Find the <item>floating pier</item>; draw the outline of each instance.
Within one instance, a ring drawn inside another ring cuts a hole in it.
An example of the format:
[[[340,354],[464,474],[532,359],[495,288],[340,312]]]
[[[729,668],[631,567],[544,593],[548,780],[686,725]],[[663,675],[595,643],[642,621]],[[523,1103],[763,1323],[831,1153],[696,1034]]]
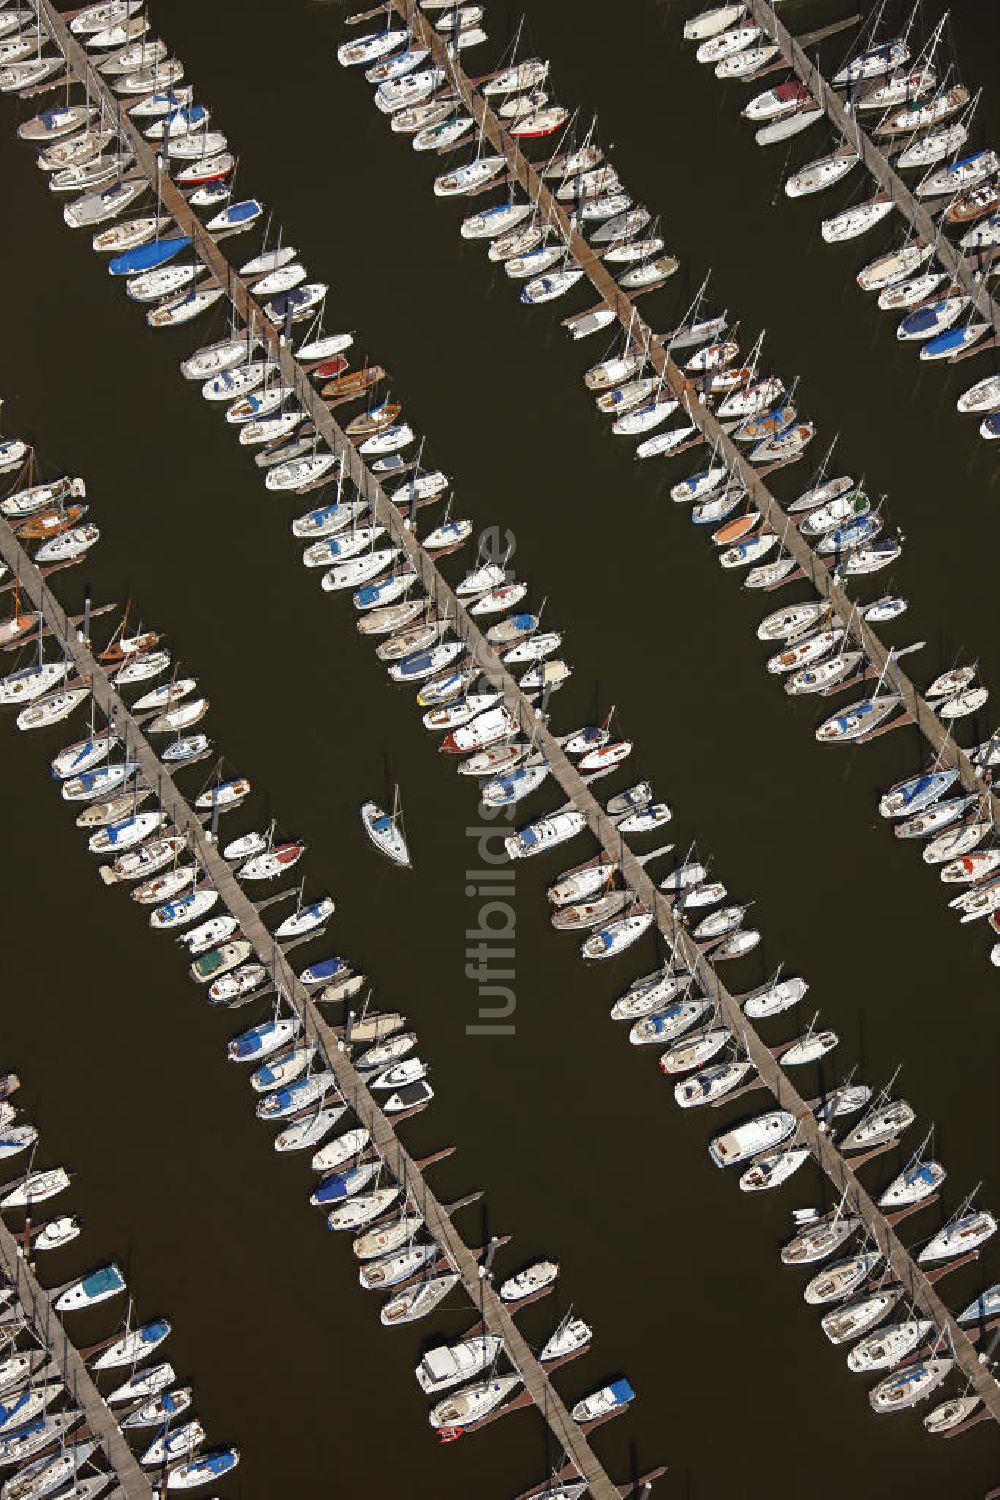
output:
[[[344,471],[402,553],[439,610],[445,610],[480,671],[498,688],[527,736],[534,736],[564,794],[584,815],[591,831],[609,855],[620,860],[624,881],[655,914],[659,932],[707,997],[717,1002],[726,1025],[745,1042],[746,1053],[779,1106],[795,1114],[799,1137],[851,1209],[857,1213],[912,1301],[952,1344],[957,1365],[994,1419],[1000,1420],[1000,1387],[979,1359],[972,1344],[827,1134],[698,946],[673,917],[672,910],[531,705],[358,455],[280,336],[174,184],[165,174],[160,181],[163,208],[192,239],[194,251],[227,293],[241,319],[259,334],[324,442],[343,459]],[[4,521],[0,523],[0,556],[20,573],[24,589],[70,654],[81,676],[90,676],[97,705],[124,732],[148,785],[158,790],[164,810],[183,831],[278,987],[302,1019],[304,1038],[315,1041],[347,1101],[369,1129],[388,1170],[406,1185],[424,1215],[428,1229],[451,1260],[487,1328],[501,1336],[510,1357],[552,1433],[597,1500],[614,1500],[618,1492],[489,1282],[479,1276],[476,1260],[364,1085],[233,874],[127,712],[89,648],[68,628],[66,616]],[[447,51],[446,44],[410,0],[392,2],[450,78],[487,139],[508,161],[510,174],[560,229],[601,299],[613,308],[624,332],[649,350],[650,361],[708,441],[721,452],[768,524],[881,671],[888,665],[889,652],[863,622],[796,528],[705,407],[586,241],[571,228],[566,214]],[[74,70],[117,123],[152,186],[157,177],[155,157],[48,0],[34,0],[39,13]],[[993,796],[908,679],[894,671],[893,682],[935,753],[946,763],[957,765],[968,788]]]

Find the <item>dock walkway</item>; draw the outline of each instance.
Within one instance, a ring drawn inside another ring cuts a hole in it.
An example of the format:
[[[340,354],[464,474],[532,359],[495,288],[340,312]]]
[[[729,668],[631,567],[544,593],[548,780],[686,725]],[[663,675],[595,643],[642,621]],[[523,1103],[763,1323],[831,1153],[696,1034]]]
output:
[[[39,1342],[49,1355],[73,1403],[79,1408],[117,1478],[120,1489],[110,1494],[107,1500],[114,1500],[114,1494],[122,1494],[129,1500],[152,1500],[154,1493],[150,1480],[140,1466],[121,1431],[111,1410],[97,1388],[82,1357],[66,1333],[62,1321],[54,1309],[52,1297],[39,1283],[25,1257],[19,1253],[18,1240],[0,1219],[0,1272],[13,1287],[24,1316]]]
[[[859,1180],[853,1168],[819,1126],[810,1109],[699,948],[674,920],[672,910],[548,729],[537,721],[533,708],[344,434],[282,339],[177,188],[165,175],[161,184],[164,208],[192,238],[194,250],[228,294],[240,318],[261,336],[328,447],[343,458],[345,472],[454,627],[480,670],[497,688],[527,735],[533,734],[565,796],[583,813],[590,829],[609,856],[620,859],[623,879],[655,914],[659,932],[707,996],[717,1001],[726,1024],[745,1041],[747,1054],[776,1101],[799,1119],[799,1135],[839,1194],[845,1195],[917,1307],[950,1339],[958,1365],[994,1419],[1000,1420],[1000,1387]],[[145,779],[160,791],[166,812],[185,830],[234,915],[327,1060],[347,1098],[369,1129],[390,1170],[405,1180],[425,1213],[428,1227],[448,1253],[489,1329],[499,1333],[557,1442],[562,1445],[597,1500],[612,1500],[618,1493],[489,1283],[480,1280],[475,1260],[358,1076],[259,918],[257,912],[137,728],[129,729]],[[507,158],[512,175],[560,228],[599,294],[613,307],[624,330],[649,343],[652,362],[682,401],[687,383],[587,243],[572,230],[564,212],[411,0],[392,1],[450,77],[486,136]],[[706,408],[692,398],[692,418],[746,484],[754,501],[775,530],[788,533],[787,547],[880,666],[889,654],[870,630],[854,619],[851,605]],[[0,556],[21,573],[22,585],[74,658],[81,675],[92,674],[98,707],[121,722],[125,709],[86,645],[65,629],[65,615],[4,522],[0,526]],[[48,0],[32,0],[77,75],[119,124],[151,184],[156,180],[156,158]],[[960,755],[915,689],[899,674],[900,690],[935,750],[952,762]],[[975,767],[961,754],[963,779],[978,787]]]

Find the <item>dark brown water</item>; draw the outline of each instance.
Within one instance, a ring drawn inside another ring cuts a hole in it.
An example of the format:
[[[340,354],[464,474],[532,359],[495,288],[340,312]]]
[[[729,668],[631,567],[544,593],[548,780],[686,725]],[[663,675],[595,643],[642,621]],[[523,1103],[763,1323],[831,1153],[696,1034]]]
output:
[[[570,941],[550,933],[543,886],[579,852],[516,873],[516,1032],[510,1037],[468,1036],[480,1003],[464,955],[479,903],[466,897],[467,871],[477,869],[475,802],[424,734],[407,691],[391,688],[349,615],[302,571],[286,525],[299,506],[271,497],[221,421],[177,375],[176,362],[224,322],[154,336],[72,233],[13,133],[16,106],[7,102],[0,154],[7,209],[0,249],[6,316],[0,358],[5,430],[31,437],[52,467],[85,474],[103,545],[59,590],[74,607],[86,580],[99,600],[134,597],[214,700],[208,727],[232,766],[260,788],[255,817],[308,837],[310,889],[339,899],[326,951],[344,951],[418,1025],[438,1098],[404,1133],[417,1155],[454,1141],[457,1155],[432,1171],[442,1197],[488,1188],[489,1224],[472,1208],[459,1220],[467,1237],[512,1232],[499,1271],[545,1252],[561,1259],[560,1291],[521,1319],[539,1344],[569,1302],[597,1329],[592,1353],[556,1377],[567,1400],[626,1372],[640,1399],[594,1440],[616,1477],[665,1461],[664,1495],[806,1497],[975,1496],[996,1481],[996,1441],[987,1423],[952,1445],[929,1440],[913,1415],[878,1420],[777,1258],[792,1207],[820,1201],[823,1184],[803,1171],[785,1191],[748,1203],[703,1150],[724,1117],[680,1116],[655,1068],[606,1019],[613,994],[656,961],[652,944],[610,972],[585,972]],[[433,170],[387,130],[361,80],[335,67],[342,6],[249,3],[220,10],[181,0],[153,12],[241,155],[239,187],[269,203],[314,273],[332,282],[328,319],[387,365],[432,461],[454,474],[458,513],[514,531],[517,568],[566,640],[576,677],[553,705],[564,728],[615,702],[638,748],[632,763],[676,809],[672,837],[704,853],[766,934],[762,951],[730,977],[747,989],[782,962],[812,981],[800,1025],[818,1008],[841,1035],[840,1059],[877,1084],[903,1063],[900,1084],[950,1169],[950,1206],[983,1180],[982,1202],[997,1209],[996,985],[986,932],[959,927],[915,851],[892,841],[874,808],[878,788],[920,766],[921,746],[907,731],[847,753],[815,745],[816,705],[791,703],[765,675],[753,627],[769,605],[739,591],[666,493],[682,467],[638,468],[592,413],[578,375],[603,350],[569,345],[552,311],[521,309],[505,278],[457,234],[460,210],[431,198]],[[169,1352],[213,1438],[241,1444],[241,1495],[408,1491],[424,1496],[510,1495],[543,1477],[548,1456],[538,1417],[524,1412],[438,1452],[411,1371],[429,1327],[387,1333],[357,1282],[350,1252],[307,1206],[308,1164],[276,1158],[224,1043],[245,1020],[208,1012],[168,940],[154,938],[122,892],[106,892],[47,775],[47,758],[76,731],[5,736],[5,1065],[17,1066],[49,1159],[70,1165],[86,1237],[44,1273],[52,1284],[114,1252],[127,1264],[142,1317],[168,1311],[176,1326]],[[791,205],[779,191],[785,168],[823,152],[820,130],[768,155],[739,120],[740,87],[723,90],[678,42],[686,6],[641,0],[626,7],[532,5],[525,47],[554,58],[559,96],[600,112],[602,135],[627,182],[657,210],[684,272],[643,310],[667,328],[711,264],[715,295],[767,344],[841,461],[888,501],[908,545],[892,582],[915,601],[893,639],[927,639],[920,674],[978,657],[986,682],[999,680],[991,538],[998,489],[994,455],[953,411],[956,394],[988,369],[988,355],[955,371],[921,368],[852,282],[879,244],[823,247],[818,220],[854,193]],[[979,118],[985,140],[1000,122],[993,69],[1000,28],[994,8],[961,0],[952,11],[966,82],[988,87]],[[387,868],[366,845],[355,809],[387,782],[400,781],[416,874]],[[942,1286],[955,1307],[997,1276],[991,1253]],[[832,8],[788,0],[794,30],[823,25]],[[472,1319],[457,1299],[432,1328],[457,1337]],[[493,5],[489,25],[498,43],[514,33],[516,7]],[[913,1241],[937,1227],[934,1208],[912,1221]],[[95,1314],[78,1338],[101,1337],[112,1320]],[[875,1187],[899,1166],[893,1159],[865,1170]]]

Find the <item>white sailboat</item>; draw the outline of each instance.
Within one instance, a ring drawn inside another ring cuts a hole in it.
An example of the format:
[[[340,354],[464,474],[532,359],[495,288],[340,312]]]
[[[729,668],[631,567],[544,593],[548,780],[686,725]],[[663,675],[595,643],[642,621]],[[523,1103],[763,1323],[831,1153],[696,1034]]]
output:
[[[373,845],[391,861],[406,868],[411,868],[412,864],[406,840],[401,827],[402,813],[398,784],[395,789],[392,815],[387,814],[375,801],[366,801],[361,808],[361,819],[366,832]]]

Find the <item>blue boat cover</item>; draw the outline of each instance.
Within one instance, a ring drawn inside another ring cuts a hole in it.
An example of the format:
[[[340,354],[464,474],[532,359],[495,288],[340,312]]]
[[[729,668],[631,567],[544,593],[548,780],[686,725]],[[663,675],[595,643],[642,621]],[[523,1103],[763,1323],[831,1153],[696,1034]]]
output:
[[[625,1404],[634,1398],[635,1393],[628,1380],[623,1377],[610,1383],[609,1390],[619,1405]]]
[[[229,206],[224,212],[227,219],[233,223],[239,223],[256,216],[262,212],[262,206],[257,199],[249,199]]]
[[[180,235],[156,240],[127,251],[111,260],[108,267],[109,273],[113,276],[124,276],[157,268],[166,264],[192,244],[190,236]]]
[[[415,653],[403,659],[399,664],[399,670],[402,675],[409,675],[432,665],[431,654],[425,651]]]
[[[7,1425],[23,1408],[25,1404],[29,1399],[31,1394],[28,1390],[9,1405],[0,1403],[0,1427]]]
[[[346,1177],[335,1173],[320,1182],[315,1191],[315,1197],[318,1203],[326,1203],[340,1201],[347,1197],[347,1182]]]
[[[950,329],[928,341],[924,349],[938,353],[960,347],[964,344],[969,335],[969,330],[963,327]]]
[[[320,961],[307,967],[304,974],[309,976],[310,980],[323,980],[333,977],[343,966],[343,959],[337,955]]]
[[[537,836],[533,827],[529,825],[520,833],[520,840],[523,846],[530,848],[534,846],[538,841]]]
[[[102,1293],[124,1289],[125,1282],[118,1267],[112,1263],[95,1271],[84,1277],[81,1284],[84,1292],[88,1297],[93,1297]]]

